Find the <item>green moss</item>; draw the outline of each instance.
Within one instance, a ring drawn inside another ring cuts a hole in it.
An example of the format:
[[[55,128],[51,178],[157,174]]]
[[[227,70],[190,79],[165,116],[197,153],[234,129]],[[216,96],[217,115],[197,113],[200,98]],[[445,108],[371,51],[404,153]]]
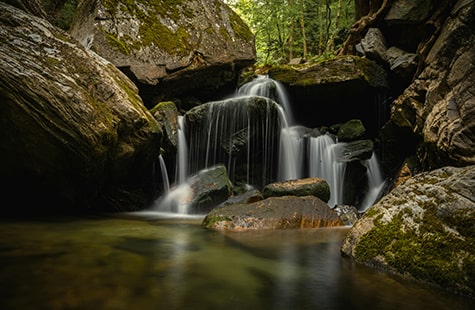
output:
[[[127,43],[118,39],[116,36],[110,33],[108,33],[104,31],[105,36],[107,40],[110,45],[115,47],[122,53],[126,55],[128,55],[130,54],[130,50]]]
[[[127,55],[134,49],[140,49],[141,46],[156,46],[164,50],[169,54],[188,55],[190,47],[188,43],[190,35],[186,31],[185,27],[180,27],[175,31],[162,24],[159,20],[160,17],[177,21],[181,15],[188,17],[193,17],[193,12],[186,9],[185,1],[181,0],[155,1],[151,0],[105,0],[103,4],[107,11],[112,15],[118,14],[119,9],[137,18],[140,22],[139,34],[140,39],[136,40],[128,36],[121,36],[120,40],[116,35],[108,33],[106,35],[107,39],[111,45],[116,46],[118,50]],[[148,12],[143,11],[138,4],[141,4],[149,9]]]
[[[231,26],[235,35],[240,38],[242,38],[249,42],[253,40],[254,36],[249,27],[232,9],[226,6],[225,6],[228,12],[228,15],[230,20]]]
[[[202,226],[207,228],[211,228],[215,226],[216,223],[221,222],[231,222],[232,220],[232,218],[227,216],[217,215],[210,215],[206,216],[202,223]]]

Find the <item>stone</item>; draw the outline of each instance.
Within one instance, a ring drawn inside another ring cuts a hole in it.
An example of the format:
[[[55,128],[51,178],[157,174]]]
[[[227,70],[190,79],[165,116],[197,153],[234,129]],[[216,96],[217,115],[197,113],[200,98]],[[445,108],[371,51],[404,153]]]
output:
[[[343,254],[352,257],[358,262],[383,269],[448,289],[459,293],[473,296],[475,292],[475,275],[473,271],[475,264],[475,249],[473,245],[475,241],[475,173],[475,165],[460,168],[446,167],[416,175],[395,188],[367,211],[353,226],[346,237],[341,248]]]
[[[220,0],[193,0],[181,1],[171,0],[150,2],[146,0],[131,1],[119,0],[110,1],[100,0],[86,0],[82,2],[71,30],[72,35],[85,46],[93,50],[126,72],[139,87],[146,106],[151,107],[157,101],[167,101],[192,95],[203,100],[217,94],[221,88],[234,88],[241,69],[253,64],[256,59],[253,34],[239,16]]]
[[[266,185],[263,190],[263,196],[266,198],[270,197],[291,196],[306,196],[311,195],[317,197],[323,201],[328,202],[330,198],[330,189],[328,183],[324,179],[318,178],[303,178],[305,179],[291,180],[281,182],[277,182]]]
[[[157,122],[143,104],[136,87],[125,75],[109,62],[78,44],[70,35],[51,25],[48,21],[28,14],[7,4],[0,2],[0,98],[0,174],[3,179],[4,199],[19,202],[8,207],[39,212],[55,209],[66,212],[76,209],[83,211],[96,210],[136,210],[145,207],[154,194],[151,190],[151,180],[145,176],[151,175],[153,163],[159,154],[161,131]],[[17,193],[23,193],[20,200]]]
[[[289,196],[283,197],[272,197],[250,204],[235,204],[213,209],[203,220],[202,226],[209,229],[217,230],[240,231],[272,229],[298,229],[327,227],[344,225],[336,213],[327,204],[316,197],[312,196],[303,196],[301,197]]]

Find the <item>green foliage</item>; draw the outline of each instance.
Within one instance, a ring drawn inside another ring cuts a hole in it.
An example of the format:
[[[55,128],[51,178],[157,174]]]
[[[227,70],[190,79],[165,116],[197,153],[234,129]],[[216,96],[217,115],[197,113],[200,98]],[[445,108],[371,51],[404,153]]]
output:
[[[345,39],[349,29],[355,20],[355,6],[353,0],[225,0],[225,2],[233,8],[250,27],[256,36],[256,44],[257,60],[260,65],[287,63],[291,58],[302,57],[307,59],[318,58],[322,55],[326,58],[335,52]]]
[[[64,30],[68,31],[71,25],[76,13],[78,5],[81,0],[41,0],[42,4],[49,17],[51,22],[56,26]]]

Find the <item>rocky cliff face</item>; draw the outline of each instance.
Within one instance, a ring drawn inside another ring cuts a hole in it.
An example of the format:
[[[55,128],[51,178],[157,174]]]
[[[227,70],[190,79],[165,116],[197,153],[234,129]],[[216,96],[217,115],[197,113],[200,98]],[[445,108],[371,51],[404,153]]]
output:
[[[71,32],[84,46],[93,50],[123,70],[139,87],[146,105],[151,108],[160,100],[181,99],[192,96],[202,100],[217,99],[223,91],[234,89],[238,75],[241,69],[254,63],[255,57],[254,38],[248,27],[229,7],[219,0],[161,1],[86,0],[81,3],[77,17]]]
[[[382,39],[378,39],[378,44],[367,44],[370,40],[369,35],[362,36],[359,51],[392,69],[394,63],[388,51],[392,47],[406,50],[406,55],[413,53],[417,65],[410,80],[406,80],[407,85],[393,102],[389,122],[382,128],[380,137],[384,152],[382,157],[394,168],[404,161],[404,181],[397,182],[391,192],[368,210],[362,219],[355,224],[346,237],[342,249],[343,253],[362,263],[383,268],[390,271],[430,283],[464,295],[475,296],[473,239],[475,235],[474,173],[475,155],[475,72],[473,62],[475,58],[475,5],[473,1],[419,1],[397,0],[382,2],[381,10],[362,18],[358,25],[363,34],[368,27],[374,27],[366,33],[380,32]],[[418,170],[409,168],[418,167],[425,172],[417,174]],[[371,46],[386,46],[390,48],[367,48]]]
[[[142,209],[150,195],[150,178],[144,177],[150,174],[152,165],[158,154],[161,131],[156,121],[143,104],[135,85],[113,65],[96,54],[85,49],[66,33],[54,27],[44,19],[35,17],[0,1],[0,102],[0,174],[3,180],[2,197],[5,201],[17,201],[23,207],[50,209],[57,206],[68,211],[71,206],[83,209],[94,207],[102,209]]]

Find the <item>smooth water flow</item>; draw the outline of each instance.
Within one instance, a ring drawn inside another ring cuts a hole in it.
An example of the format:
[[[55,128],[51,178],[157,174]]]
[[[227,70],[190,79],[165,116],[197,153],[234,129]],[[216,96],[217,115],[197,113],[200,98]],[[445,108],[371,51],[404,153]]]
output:
[[[184,130],[183,117],[178,115],[178,142],[177,159],[176,164],[177,162],[176,172],[177,170],[177,175],[175,179],[178,181],[178,184],[183,184],[186,180],[188,173],[188,149],[185,135]]]
[[[381,193],[383,189],[387,182],[382,177],[378,161],[376,156],[374,152],[371,158],[365,162],[367,168],[368,180],[368,191],[362,203],[360,208],[360,212],[364,212],[376,202],[380,197]]]
[[[167,168],[163,157],[162,155],[159,155],[158,160],[159,158],[159,162],[162,179],[164,189],[164,193],[168,193],[170,189],[170,183],[169,181]]]
[[[196,124],[196,115],[187,121],[188,112],[184,117],[179,117],[177,162],[175,184],[166,197],[159,200],[160,210],[175,212],[187,212],[179,195],[187,196],[186,179],[200,171],[218,164],[225,165],[232,184],[243,183],[248,187],[261,188],[270,182],[292,180],[310,177],[317,177],[325,179],[329,185],[331,194],[328,204],[332,207],[347,203],[344,198],[345,173],[347,173],[347,163],[338,156],[336,150],[345,146],[345,143],[337,143],[334,137],[328,134],[314,136],[293,123],[289,101],[282,85],[266,76],[260,76],[239,88],[235,96],[225,100],[206,103],[198,107],[200,111],[194,112],[202,118],[200,122]],[[360,161],[367,170],[368,189],[360,206],[360,211],[366,211],[379,197],[384,184],[375,154],[368,160]]]
[[[286,91],[283,85],[279,82],[270,78],[266,75],[259,75],[258,77],[251,81],[241,86],[238,90],[236,96],[240,96],[253,95],[262,96],[273,100],[282,106],[286,114],[286,118],[287,126],[292,126],[295,124],[291,108],[290,102],[287,95]]]
[[[317,137],[310,138],[309,155],[309,177],[315,177],[322,178],[326,180],[330,187],[330,199],[328,203],[331,207],[343,203],[343,188],[346,163],[337,161],[337,158],[335,152],[335,148],[337,144],[330,135],[325,134]]]

